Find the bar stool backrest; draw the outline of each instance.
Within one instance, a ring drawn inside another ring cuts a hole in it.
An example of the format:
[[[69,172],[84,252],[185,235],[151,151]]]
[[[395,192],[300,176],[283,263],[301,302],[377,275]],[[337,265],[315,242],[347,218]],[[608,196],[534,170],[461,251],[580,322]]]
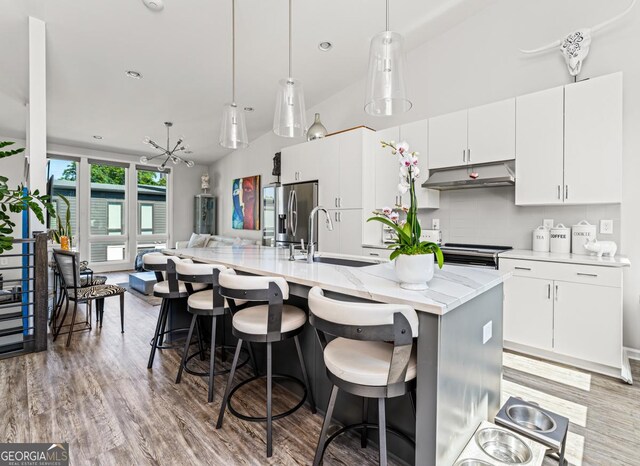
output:
[[[170,256],[158,252],[143,254],[143,268],[148,271],[153,271],[155,274],[157,282],[165,281],[164,273],[166,270],[167,261]]]
[[[194,290],[191,283],[202,283],[211,285],[214,291],[213,296],[213,304],[214,308],[220,307],[224,307],[224,300],[219,293],[219,282],[218,278],[220,273],[226,269],[224,265],[214,264],[190,263],[182,261],[176,264],[176,271],[178,280],[185,282],[189,295],[193,294]]]
[[[66,289],[75,289],[80,285],[79,264],[79,253],[60,249],[53,249],[53,257],[62,280],[62,286]]]
[[[283,306],[283,301],[289,298],[289,285],[283,277],[273,277],[246,275],[237,275],[233,269],[227,269],[219,274],[220,294],[229,300],[231,309],[235,313],[238,306],[247,301],[253,301],[268,302],[268,313],[265,317],[267,321],[267,336],[268,340],[280,338]]]
[[[325,297],[322,288],[314,287],[309,291],[308,302],[310,312],[309,321],[318,331],[318,337],[323,347],[327,344],[326,334],[333,336],[355,340],[378,341],[393,341],[394,349],[389,371],[387,384],[390,386],[404,383],[413,345],[413,338],[417,337],[419,323],[416,311],[411,306],[396,304],[357,303],[336,300]]]

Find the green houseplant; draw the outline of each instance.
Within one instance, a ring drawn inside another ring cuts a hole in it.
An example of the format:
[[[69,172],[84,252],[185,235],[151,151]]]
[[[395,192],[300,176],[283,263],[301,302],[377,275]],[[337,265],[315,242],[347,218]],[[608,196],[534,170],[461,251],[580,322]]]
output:
[[[63,195],[58,193],[58,197],[66,204],[66,212],[64,225],[60,216],[56,214],[56,229],[51,231],[52,236],[54,241],[61,245],[63,249],[70,249],[72,246],[71,242],[72,234],[70,201]]]
[[[420,172],[418,165],[418,152],[409,152],[409,145],[405,142],[398,143],[381,141],[383,147],[391,148],[391,154],[398,157],[400,167],[399,172],[400,181],[398,188],[401,194],[409,193],[410,199],[410,206],[402,209],[406,214],[406,220],[401,221],[400,214],[397,210],[387,207],[373,212],[374,216],[367,221],[378,221],[389,227],[394,231],[397,241],[388,247],[394,249],[390,257],[395,263],[396,272],[403,288],[415,290],[423,290],[428,288],[427,282],[433,277],[434,267],[434,257],[441,269],[444,262],[442,251],[436,243],[421,240],[421,227],[418,221],[417,214],[418,207],[415,189],[415,181]]]
[[[49,201],[49,196],[41,196],[38,190],[33,191],[25,190],[24,185],[20,185],[15,189],[10,189],[8,185],[8,178],[4,176],[0,175],[0,254],[8,250],[12,250],[13,234],[16,225],[10,217],[10,213],[20,213],[24,211],[30,211],[34,213],[39,221],[45,223],[44,214],[45,210],[52,215],[56,214],[52,205]],[[24,152],[24,148],[8,150],[1,150],[15,143],[6,141],[0,141],[0,159],[1,159]]]

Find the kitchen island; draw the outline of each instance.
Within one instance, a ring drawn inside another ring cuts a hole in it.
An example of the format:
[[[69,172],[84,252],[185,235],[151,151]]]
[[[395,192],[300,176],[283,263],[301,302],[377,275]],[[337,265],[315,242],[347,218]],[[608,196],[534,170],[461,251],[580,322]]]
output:
[[[436,271],[427,291],[408,291],[400,288],[391,262],[361,258],[371,264],[359,267],[324,263],[288,260],[288,251],[271,247],[225,245],[220,247],[165,250],[164,252],[200,262],[219,263],[244,273],[284,277],[290,285],[290,294],[301,300],[305,299],[311,286],[320,286],[330,297],[347,300],[408,304],[417,310],[420,324],[417,351],[418,360],[415,433],[416,443],[415,458],[410,448],[389,436],[389,450],[404,460],[419,465],[452,465],[482,420],[492,419],[499,409],[502,368],[502,284],[509,275],[492,269],[449,265]],[[312,383],[318,408],[324,410],[331,385],[326,378],[321,351],[312,330],[308,329],[309,336],[304,343],[305,358],[309,358]],[[407,400],[396,400],[397,409],[390,404],[388,409],[397,415],[388,424],[412,434],[414,421],[410,410],[400,405]],[[352,422],[360,412],[360,405],[351,400],[351,405],[335,410],[346,418],[341,422]]]

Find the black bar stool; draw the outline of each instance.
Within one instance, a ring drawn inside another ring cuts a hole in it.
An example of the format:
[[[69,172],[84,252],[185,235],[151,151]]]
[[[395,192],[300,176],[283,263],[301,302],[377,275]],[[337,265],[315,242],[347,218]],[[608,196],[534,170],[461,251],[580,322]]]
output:
[[[228,299],[233,316],[233,334],[238,340],[216,427],[221,429],[226,407],[237,417],[246,421],[267,423],[267,457],[272,457],[272,421],[285,417],[299,409],[308,398],[311,406],[311,412],[315,414],[315,405],[298,337],[307,321],[306,313],[297,307],[283,303],[289,296],[289,288],[287,282],[281,277],[244,276],[238,275],[230,268],[219,274],[220,294]],[[267,357],[267,386],[266,390],[267,406],[267,417],[253,417],[242,415],[232,406],[231,399],[234,393],[242,386],[264,376],[256,376],[244,381],[232,388],[233,380],[242,344],[245,340],[250,343],[266,343]],[[290,339],[294,339],[304,381],[287,375],[272,374],[272,343]],[[297,405],[285,412],[274,415],[272,411],[272,379],[288,379],[298,384],[303,390],[303,396]],[[260,301],[269,303],[239,308],[239,303],[244,301],[253,302]]]
[[[413,338],[418,336],[418,318],[415,310],[406,305],[359,303],[346,302],[327,298],[318,286],[310,290],[308,300],[310,312],[309,321],[316,329],[319,340],[324,350],[324,360],[328,377],[333,384],[313,463],[316,466],[321,463],[326,447],[341,433],[353,429],[361,429],[361,446],[366,447],[366,432],[368,428],[379,429],[380,465],[387,466],[387,453],[386,434],[387,430],[415,446],[415,442],[403,433],[386,427],[385,399],[410,394],[415,415],[415,402],[414,395],[417,366],[413,342]],[[340,429],[325,440],[329,427],[339,389],[364,398],[362,423],[350,425]],[[366,417],[366,401],[369,397],[378,399],[379,424],[368,424]],[[327,343],[326,333],[336,338]]]
[[[180,383],[183,371],[193,375],[209,377],[208,394],[208,402],[212,402],[214,398],[214,376],[230,372],[230,368],[215,371],[216,328],[218,317],[223,317],[223,324],[222,361],[224,361],[224,353],[225,349],[233,350],[233,347],[224,345],[224,316],[230,312],[225,300],[219,293],[218,275],[227,268],[222,265],[214,264],[197,264],[180,262],[175,265],[178,280],[184,282],[189,293],[188,304],[188,311],[193,315],[184,348],[183,355],[176,379],[176,383]],[[187,365],[195,356],[204,356],[201,344],[199,350],[190,355],[188,353],[191,340],[199,317],[207,317],[211,317],[211,338],[209,371],[205,372],[193,370]],[[192,286],[197,283],[209,285],[210,289],[194,292]],[[248,362],[249,355],[238,366],[242,366]]]
[[[188,296],[187,286],[183,283],[178,281],[175,268],[177,263],[184,262],[193,263],[190,259],[181,259],[175,256],[170,256],[159,253],[151,253],[143,255],[143,262],[145,270],[154,271],[156,276],[157,282],[154,286],[154,296],[162,298],[162,301],[154,334],[150,343],[151,349],[147,368],[151,370],[157,349],[172,349],[181,348],[182,344],[164,344],[164,337],[175,332],[186,331],[186,328],[166,330],[168,316],[174,301],[178,299],[186,299]],[[203,290],[207,285],[203,283],[194,283],[192,286],[193,290]],[[201,339],[199,341],[201,345]]]

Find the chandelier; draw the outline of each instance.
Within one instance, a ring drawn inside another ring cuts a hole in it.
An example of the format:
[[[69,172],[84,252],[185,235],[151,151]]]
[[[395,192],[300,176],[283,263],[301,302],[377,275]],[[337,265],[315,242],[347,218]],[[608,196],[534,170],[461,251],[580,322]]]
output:
[[[164,124],[167,129],[167,138],[166,149],[162,147],[148,137],[144,139],[144,143],[149,145],[158,150],[162,151],[162,153],[151,157],[143,156],[139,159],[141,163],[146,164],[157,158],[164,158],[162,164],[158,166],[158,171],[164,171],[168,162],[170,161],[174,164],[185,163],[190,168],[195,165],[194,161],[185,159],[176,154],[181,152],[185,153],[189,153],[185,144],[183,144],[184,138],[181,136],[171,150],[170,139],[170,129],[174,123],[170,122],[165,122]]]

